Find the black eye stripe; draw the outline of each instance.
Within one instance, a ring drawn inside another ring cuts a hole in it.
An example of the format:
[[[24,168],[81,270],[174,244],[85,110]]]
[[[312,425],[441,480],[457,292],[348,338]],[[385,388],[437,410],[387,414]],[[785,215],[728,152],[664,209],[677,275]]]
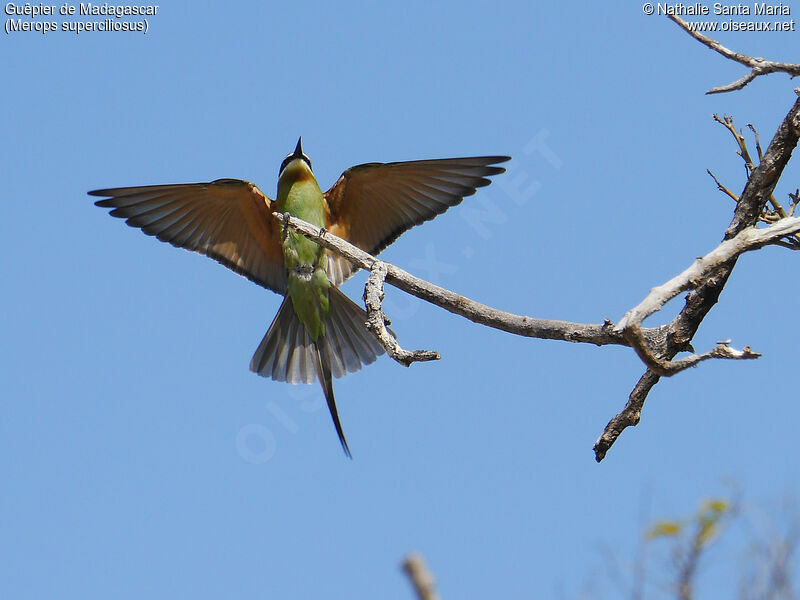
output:
[[[289,154],[281,163],[279,171],[279,176],[281,172],[282,173],[285,168],[295,157],[293,154]],[[304,153],[301,158],[309,167],[313,171],[312,165],[310,160]]]

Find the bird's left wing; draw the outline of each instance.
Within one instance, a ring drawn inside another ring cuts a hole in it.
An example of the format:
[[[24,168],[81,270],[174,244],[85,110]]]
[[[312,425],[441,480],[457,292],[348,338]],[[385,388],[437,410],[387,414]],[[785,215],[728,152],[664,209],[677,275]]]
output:
[[[208,183],[162,185],[103,189],[91,191],[89,195],[107,197],[96,202],[97,206],[109,208],[112,216],[126,219],[127,224],[174,246],[205,254],[260,285],[282,294],[287,292],[287,279],[280,239],[280,225],[273,216],[272,201],[251,182],[233,179],[221,179]]]
[[[461,202],[464,197],[474,194],[477,188],[489,185],[490,181],[487,177],[503,173],[506,169],[492,165],[510,160],[507,156],[474,157],[387,163],[369,163],[349,168],[325,194],[326,206],[326,229],[371,254],[378,254],[405,231],[432,218]],[[357,270],[349,262],[328,252],[328,274],[335,285],[339,285]]]

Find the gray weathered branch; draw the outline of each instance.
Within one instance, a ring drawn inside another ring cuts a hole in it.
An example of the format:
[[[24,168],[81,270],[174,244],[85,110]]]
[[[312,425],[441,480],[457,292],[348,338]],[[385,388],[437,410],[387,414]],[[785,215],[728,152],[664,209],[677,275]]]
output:
[[[343,257],[356,266],[371,271],[379,264],[385,266],[385,275],[379,276],[388,283],[412,295],[477,323],[518,335],[535,338],[587,343],[598,345],[628,345],[621,332],[614,331],[613,323],[607,320],[601,324],[587,324],[556,320],[534,318],[502,311],[477,302],[419,278],[394,265],[380,260],[325,230],[293,217],[276,212],[274,216],[293,229],[307,236],[320,245]],[[655,329],[645,329],[645,337],[655,336]]]
[[[767,203],[772,196],[774,189],[800,138],[800,99],[798,99],[786,115],[757,167],[752,170],[737,204],[732,221],[725,233],[724,240],[730,240],[746,229],[755,226]],[[705,279],[698,280],[688,295],[684,307],[677,317],[666,326],[665,343],[661,347],[650,345],[660,361],[671,361],[680,351],[691,350],[691,341],[704,318],[716,303],[736,263],[737,255],[718,264],[718,269],[705,273]],[[596,461],[601,461],[622,432],[628,427],[639,423],[643,406],[649,392],[660,379],[660,374],[650,366],[634,387],[623,410],[610,421],[594,446]]]
[[[751,68],[750,72],[738,80],[726,85],[716,87],[708,90],[707,94],[723,93],[741,89],[759,76],[775,72],[784,72],[793,77],[800,75],[800,64],[784,63],[771,61],[760,58],[754,58],[728,49],[718,42],[697,31],[691,29],[688,24],[677,15],[671,15],[667,17],[676,23],[690,35],[711,49],[729,59]]]
[[[740,254],[770,244],[786,245],[785,237],[800,232],[800,218],[780,215],[767,228],[755,228],[800,137],[800,100],[796,100],[763,155],[759,144],[759,165],[749,169],[747,183],[739,197],[727,190],[728,195],[737,200],[735,212],[721,244],[668,282],[653,289],[643,301],[626,314],[617,326],[607,319],[601,324],[586,324],[521,316],[495,309],[418,278],[395,266],[380,260],[326,231],[289,215],[275,214],[286,226],[305,235],[358,267],[371,271],[364,294],[369,320],[367,325],[394,360],[407,366],[416,361],[438,359],[438,353],[431,351],[407,351],[401,348],[391,331],[387,329],[382,307],[384,281],[406,292],[477,323],[522,336],[604,345],[619,345],[632,347],[648,368],[634,387],[623,410],[610,421],[594,446],[596,460],[600,462],[625,428],[639,423],[643,406],[649,392],[663,375],[670,375],[709,359],[750,359],[759,356],[748,347],[736,351],[723,341],[708,352],[695,354],[691,346],[691,341],[704,318],[716,303]],[[688,31],[697,39],[730,59],[752,66],[756,76],[767,72],[786,71],[793,75],[800,74],[800,66],[754,59],[733,52],[699,33]],[[652,328],[641,328],[642,321],[657,311],[669,300],[689,289],[684,308],[670,323]],[[690,356],[673,361],[678,352],[691,351]],[[674,21],[689,31],[684,21],[676,17]]]
[[[387,264],[376,260],[372,268],[366,284],[363,297],[367,311],[367,319],[366,326],[372,332],[385,348],[390,357],[405,366],[409,366],[414,362],[430,361],[440,359],[439,353],[435,351],[418,350],[414,351],[408,351],[401,348],[392,332],[386,326],[388,321],[382,309],[382,302],[384,298],[384,283],[387,272]]]
[[[753,359],[760,358],[760,354],[753,351],[749,346],[745,346],[741,351],[730,347],[730,340],[717,342],[716,346],[711,350],[701,354],[695,354],[675,360],[665,360],[655,353],[642,337],[641,329],[637,326],[632,325],[625,329],[627,338],[638,355],[646,365],[649,370],[660,376],[671,376],[711,358],[737,360]]]
[[[765,228],[746,227],[738,230],[740,223],[756,222],[760,213],[753,206],[764,208],[797,140],[800,99],[792,109],[770,145],[762,162],[751,174],[726,235],[735,234],[673,279],[653,289],[643,301],[626,314],[617,326],[607,319],[603,324],[587,324],[527,317],[498,310],[422,280],[391,264],[380,260],[325,230],[288,215],[275,213],[285,225],[313,239],[322,246],[342,256],[356,266],[371,271],[363,294],[369,315],[367,325],[394,360],[406,366],[418,361],[439,359],[435,351],[407,351],[401,348],[393,335],[386,327],[386,318],[382,310],[384,280],[406,292],[480,324],[523,336],[594,344],[599,346],[612,344],[632,347],[648,367],[648,371],[636,385],[624,410],[611,421],[595,444],[595,456],[599,462],[626,427],[638,424],[645,398],[661,375],[671,375],[710,358],[727,359],[752,359],[759,355],[748,348],[736,350],[721,342],[712,350],[673,361],[674,354],[690,348],[689,343],[704,317],[715,303],[739,255],[800,231],[800,217],[784,218]],[[669,300],[688,289],[692,291],[683,310],[670,324],[652,328],[641,328],[642,321],[658,310]]]
[[[782,219],[765,228],[747,227],[730,239],[724,241],[705,256],[697,258],[691,266],[662,285],[654,287],[643,301],[625,314],[616,326],[616,330],[623,331],[633,326],[639,326],[643,320],[662,308],[669,301],[683,292],[696,287],[697,283],[705,280],[726,263],[744,253],[778,241],[782,238],[800,231],[800,217]]]
[[[288,215],[276,213],[276,217],[293,229],[308,236],[321,245],[343,256],[357,266],[371,270],[363,294],[368,313],[367,325],[392,358],[405,366],[418,361],[439,360],[438,352],[425,350],[409,351],[402,349],[393,334],[388,329],[382,307],[384,281],[388,280],[398,288],[478,323],[522,336],[606,345],[612,344],[632,347],[647,365],[660,375],[671,375],[710,358],[742,359],[757,358],[757,354],[747,348],[738,352],[723,343],[710,351],[671,362],[658,358],[651,348],[664,344],[661,328],[644,329],[640,326],[643,320],[657,311],[672,298],[704,281],[725,263],[745,252],[761,247],[800,230],[800,217],[783,219],[765,228],[750,227],[731,240],[725,241],[705,256],[697,259],[689,268],[661,286],[655,287],[641,303],[629,311],[615,327],[608,319],[603,325],[586,324],[526,317],[494,309],[424,281],[389,263],[379,260],[327,231]]]

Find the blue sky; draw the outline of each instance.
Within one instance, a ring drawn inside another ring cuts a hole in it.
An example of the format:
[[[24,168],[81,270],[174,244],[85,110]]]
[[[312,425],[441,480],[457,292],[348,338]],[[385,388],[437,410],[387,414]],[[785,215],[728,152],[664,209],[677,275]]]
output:
[[[690,513],[703,497],[726,493],[732,480],[753,505],[798,492],[796,327],[797,257],[780,248],[745,256],[695,341],[699,350],[725,338],[765,354],[759,361],[708,363],[659,384],[651,394],[640,426],[627,432],[599,466],[591,447],[608,420],[620,409],[644,367],[631,351],[525,339],[483,328],[389,288],[385,307],[404,346],[437,349],[443,360],[404,369],[387,358],[335,383],[340,413],[355,460],[344,459],[318,387],[282,385],[248,373],[248,361],[277,310],[281,299],[205,258],[158,243],[94,207],[86,191],[102,187],[244,178],[274,196],[278,166],[301,134],[323,190],[347,167],[362,162],[510,153],[509,173],[436,220],[407,233],[382,256],[413,273],[487,304],[533,316],[592,322],[618,318],[648,292],[717,244],[730,219],[732,203],[716,190],[705,169],[739,192],[745,176],[729,135],[709,115],[732,113],[738,125],[755,124],[765,145],[796,98],[787,75],[771,75],[734,94],[705,97],[704,91],[746,72],[698,44],[663,17],[645,16],[638,4],[580,3],[252,3],[172,2],[160,6],[146,33],[13,33],[2,40],[4,170],[3,263],[0,452],[0,596],[7,598],[413,598],[398,563],[411,549],[424,553],[444,598],[574,598],[584,589],[616,595],[603,581],[602,543],[629,559],[648,514],[654,517]],[[720,42],[754,55],[796,62],[797,33],[719,34]],[[732,545],[729,558],[709,565],[708,587],[735,579],[738,555]],[[776,193],[783,198],[798,185],[798,165],[790,163]],[[343,288],[354,300],[361,297],[364,274]]]

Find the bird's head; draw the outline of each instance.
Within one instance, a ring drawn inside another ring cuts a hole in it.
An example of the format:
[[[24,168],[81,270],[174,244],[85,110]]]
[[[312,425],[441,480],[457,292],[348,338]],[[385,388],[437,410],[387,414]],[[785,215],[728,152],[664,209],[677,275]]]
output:
[[[308,178],[313,178],[311,162],[309,158],[302,152],[302,138],[299,139],[294,152],[287,155],[281,164],[279,172],[279,183],[282,181],[296,181]]]

